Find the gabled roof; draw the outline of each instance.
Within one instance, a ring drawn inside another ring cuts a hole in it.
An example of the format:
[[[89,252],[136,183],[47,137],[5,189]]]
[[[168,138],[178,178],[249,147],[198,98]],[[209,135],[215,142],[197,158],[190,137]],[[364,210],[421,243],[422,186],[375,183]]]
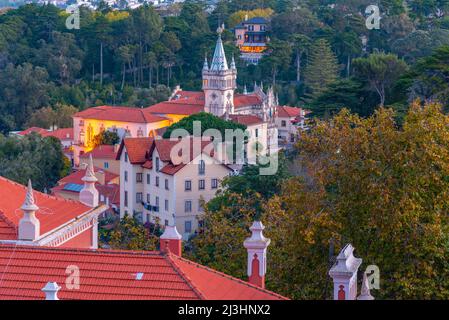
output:
[[[87,119],[107,120],[114,121],[130,122],[139,123],[152,123],[167,120],[167,118],[155,115],[148,111],[148,108],[123,107],[113,106],[99,106],[97,107],[92,107],[82,111],[75,114],[74,117],[79,117]]]
[[[100,158],[115,159],[117,154],[115,151],[115,146],[111,145],[100,145],[95,148],[89,152],[80,155],[80,158],[88,158],[91,154],[93,159]]]
[[[234,300],[274,300],[287,299],[277,294],[171,254],[164,255],[159,252],[148,252],[76,249],[0,245],[0,299],[44,299],[45,295],[41,290],[48,281],[57,282],[61,287],[58,296],[61,300],[67,299],[84,300],[118,300],[161,299],[168,300],[183,299],[190,300],[208,299],[221,300],[225,299]],[[73,290],[66,289],[65,282],[67,278],[66,269],[70,264],[78,267],[80,271],[80,278],[79,289]]]
[[[148,111],[155,114],[167,114],[186,115],[186,116],[198,113],[204,110],[204,102],[201,104],[191,104],[187,101],[175,100],[171,100],[173,101],[162,102],[154,105],[147,108]]]
[[[248,24],[267,24],[268,22],[268,20],[263,17],[254,17],[242,22],[241,24],[243,25]]]
[[[277,110],[278,117],[282,117],[291,118],[296,117],[301,115],[302,109],[302,108],[286,106],[279,106],[278,105]]]
[[[59,180],[57,184],[62,185],[69,183],[84,185],[82,178],[85,176],[86,170],[78,170],[67,176]],[[95,173],[102,172],[105,174],[105,183],[107,184],[111,182],[112,180],[116,179],[120,176],[109,171],[96,167],[94,167],[94,171]]]
[[[252,93],[253,94],[235,94],[234,97],[234,107],[237,108],[256,105],[261,105],[262,101],[260,97],[256,94]]]
[[[77,201],[64,199],[34,191],[34,197],[39,210],[35,213],[40,222],[40,234],[42,235],[55,229],[63,225],[73,219],[92,210],[91,208]],[[26,187],[0,176],[0,212],[3,214],[0,214],[0,236],[15,233],[23,213],[20,209],[24,201],[26,193]],[[5,239],[0,238],[0,240],[17,240],[16,234],[13,239],[9,238]]]
[[[237,115],[233,114],[235,115],[229,115],[230,119],[234,122],[242,124],[248,126],[259,124],[263,123],[263,120],[260,118],[254,115]]]
[[[59,139],[60,140],[73,140],[74,135],[73,130],[73,128],[62,128],[52,131],[47,131],[43,133],[40,133],[45,137],[52,136]]]
[[[49,133],[48,132],[48,130],[42,128],[36,127],[31,127],[17,133],[18,134],[23,136],[32,133],[30,132],[35,132],[41,134]]]
[[[154,139],[151,137],[139,137],[137,138],[124,138],[121,143],[120,147],[117,153],[116,160],[120,160],[120,157],[124,147],[126,147],[127,152],[130,163],[135,164],[141,164],[145,163],[146,159],[146,155],[150,148],[152,144]]]

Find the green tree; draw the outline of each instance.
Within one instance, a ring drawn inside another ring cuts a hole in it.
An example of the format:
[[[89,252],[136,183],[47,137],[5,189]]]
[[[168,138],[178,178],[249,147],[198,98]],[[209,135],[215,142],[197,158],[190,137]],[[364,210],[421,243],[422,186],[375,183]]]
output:
[[[109,244],[111,248],[115,249],[134,250],[156,250],[158,245],[160,232],[158,233],[151,233],[138,221],[134,217],[130,217],[126,214],[120,221],[116,228],[110,232],[110,240]]]
[[[373,90],[378,94],[380,102],[380,106],[384,106],[388,90],[390,90],[397,80],[406,72],[408,67],[406,63],[395,55],[382,53],[376,53],[364,58],[358,58],[353,61],[356,77],[362,80],[366,80],[371,90]]]
[[[307,64],[305,72],[305,82],[311,97],[316,97],[325,90],[327,86],[335,81],[338,76],[338,67],[336,58],[329,45],[325,39],[317,39],[311,47],[309,52]]]

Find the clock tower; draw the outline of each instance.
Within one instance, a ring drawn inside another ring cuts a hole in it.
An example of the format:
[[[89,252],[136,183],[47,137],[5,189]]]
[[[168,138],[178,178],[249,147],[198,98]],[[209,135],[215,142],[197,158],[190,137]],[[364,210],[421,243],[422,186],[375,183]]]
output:
[[[224,25],[217,29],[218,37],[213,58],[209,69],[207,58],[205,60],[202,72],[202,77],[203,83],[202,88],[205,95],[205,111],[213,114],[217,116],[223,116],[226,112],[228,115],[234,113],[234,91],[236,87],[237,69],[236,71],[234,57],[229,68],[228,65],[223,46],[221,35],[224,29]]]

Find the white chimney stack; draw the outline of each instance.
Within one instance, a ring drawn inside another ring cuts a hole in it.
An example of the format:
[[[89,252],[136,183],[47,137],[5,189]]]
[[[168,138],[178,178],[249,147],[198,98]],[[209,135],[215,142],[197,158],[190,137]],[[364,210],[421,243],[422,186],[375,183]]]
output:
[[[362,262],[362,259],[358,258],[355,258],[353,254],[354,248],[351,244],[347,244],[342,250],[337,257],[337,261],[332,267],[329,272],[329,275],[333,278],[334,288],[334,300],[355,300],[357,296],[357,273],[358,269]]]
[[[44,288],[41,289],[45,294],[46,297],[45,300],[59,300],[58,295],[57,296],[58,292],[61,288],[56,282],[47,282],[47,283]]]
[[[30,179],[28,182],[27,190],[24,202],[20,209],[24,212],[23,218],[19,221],[18,232],[18,236],[19,240],[25,240],[34,241],[38,239],[40,235],[40,221],[36,218],[35,213],[39,208],[35,203],[31,181]]]
[[[90,155],[88,164],[85,175],[82,179],[84,182],[84,186],[80,193],[79,198],[80,202],[86,205],[94,208],[99,205],[99,195],[98,191],[95,186],[95,184],[98,180],[95,175],[93,163],[92,155]]]
[[[265,238],[262,232],[265,228],[261,221],[255,221],[250,228],[252,235],[244,241],[244,246],[247,250],[248,254],[247,261],[247,273],[249,278],[248,281],[253,284],[263,288],[265,287],[266,261],[267,261],[266,255],[268,245],[269,246],[271,239]]]
[[[170,252],[175,255],[180,256],[182,255],[182,237],[177,230],[176,226],[174,224],[173,226],[167,225],[165,228],[164,232],[160,237],[160,250],[163,252],[171,251]]]

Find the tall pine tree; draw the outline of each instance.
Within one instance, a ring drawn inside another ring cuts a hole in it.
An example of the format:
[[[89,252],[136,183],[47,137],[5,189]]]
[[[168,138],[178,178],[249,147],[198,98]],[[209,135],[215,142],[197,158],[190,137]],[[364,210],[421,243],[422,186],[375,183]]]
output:
[[[328,43],[325,39],[317,39],[311,47],[305,72],[305,82],[307,89],[307,94],[309,98],[314,98],[321,94],[326,89],[328,85],[334,82],[338,76],[338,65],[337,60]]]

